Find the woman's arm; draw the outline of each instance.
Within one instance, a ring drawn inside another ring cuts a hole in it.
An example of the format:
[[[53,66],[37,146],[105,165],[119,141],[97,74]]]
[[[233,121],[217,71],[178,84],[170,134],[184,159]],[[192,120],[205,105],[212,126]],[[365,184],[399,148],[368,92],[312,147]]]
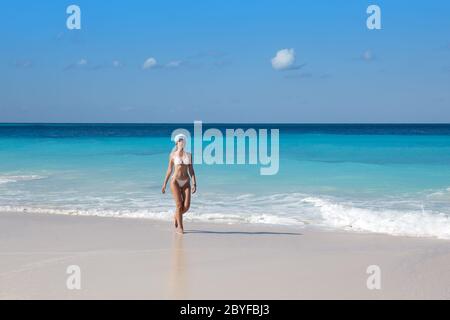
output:
[[[164,181],[162,188],[162,192],[164,195],[166,187],[166,186],[169,179],[172,173],[173,169],[172,153],[169,157],[169,162],[168,167]]]
[[[197,189],[196,180],[195,172],[193,167],[192,154],[190,154],[191,161],[190,162],[191,164],[189,166],[188,171],[189,169],[189,174],[191,178],[192,182],[192,193],[195,193]]]

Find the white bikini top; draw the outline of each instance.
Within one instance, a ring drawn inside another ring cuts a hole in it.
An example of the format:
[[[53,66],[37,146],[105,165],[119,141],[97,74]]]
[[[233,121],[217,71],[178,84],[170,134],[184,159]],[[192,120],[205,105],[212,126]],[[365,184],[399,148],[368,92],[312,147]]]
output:
[[[190,165],[191,163],[190,154],[185,152],[184,151],[184,155],[182,157],[174,155],[173,157],[173,161],[175,165]]]

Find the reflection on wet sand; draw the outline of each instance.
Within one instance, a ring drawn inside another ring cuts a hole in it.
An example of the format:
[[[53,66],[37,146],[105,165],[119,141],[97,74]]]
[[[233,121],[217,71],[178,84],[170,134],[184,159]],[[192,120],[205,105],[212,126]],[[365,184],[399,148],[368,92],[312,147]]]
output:
[[[187,295],[186,263],[185,253],[183,246],[183,235],[174,234],[173,238],[172,253],[172,258],[169,277],[169,286],[168,291],[169,299],[186,299]]]

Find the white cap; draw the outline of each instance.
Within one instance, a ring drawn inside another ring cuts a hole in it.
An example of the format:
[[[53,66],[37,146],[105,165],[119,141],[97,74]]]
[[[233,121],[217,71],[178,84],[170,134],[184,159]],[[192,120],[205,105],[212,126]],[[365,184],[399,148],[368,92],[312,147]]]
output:
[[[186,136],[183,134],[179,134],[174,137],[174,141],[176,144],[179,140],[183,140],[186,141]]]

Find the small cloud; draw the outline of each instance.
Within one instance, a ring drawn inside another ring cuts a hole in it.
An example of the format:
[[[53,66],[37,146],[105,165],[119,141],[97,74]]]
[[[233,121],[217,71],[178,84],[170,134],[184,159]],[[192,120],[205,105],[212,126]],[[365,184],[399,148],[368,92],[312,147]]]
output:
[[[112,65],[114,68],[118,68],[123,67],[122,61],[121,63],[119,60],[114,60],[112,63]]]
[[[174,60],[176,61],[171,61],[168,63],[166,65],[167,68],[176,68],[181,66],[183,62],[180,60]]]
[[[295,60],[295,53],[294,49],[282,49],[277,52],[275,57],[271,59],[271,62],[273,69],[278,70],[285,70],[290,69],[294,66]]]
[[[367,50],[363,52],[360,57],[361,60],[368,62],[374,61],[376,58],[372,51],[371,50]]]
[[[121,61],[117,60],[113,60],[112,62],[109,62],[98,64],[93,65],[89,63],[89,70],[102,70],[109,69],[111,68],[116,69],[124,67],[124,65]],[[86,65],[88,64],[86,63],[85,65],[84,62],[80,61],[81,62],[81,66]]]
[[[142,67],[142,69],[145,69],[143,70],[154,68],[157,64],[157,62],[155,58],[151,57],[147,59],[144,63]]]
[[[94,71],[105,70],[114,68],[120,68],[124,67],[124,65],[121,61],[117,60],[113,60],[112,62],[94,63],[92,63],[85,58],[82,58],[77,61],[66,66],[64,69],[66,71],[74,69],[84,70],[89,71]]]
[[[88,66],[88,60],[84,58],[83,58],[79,60],[66,66],[66,67],[63,69],[67,71],[68,70],[79,68],[83,68],[87,66]]]

